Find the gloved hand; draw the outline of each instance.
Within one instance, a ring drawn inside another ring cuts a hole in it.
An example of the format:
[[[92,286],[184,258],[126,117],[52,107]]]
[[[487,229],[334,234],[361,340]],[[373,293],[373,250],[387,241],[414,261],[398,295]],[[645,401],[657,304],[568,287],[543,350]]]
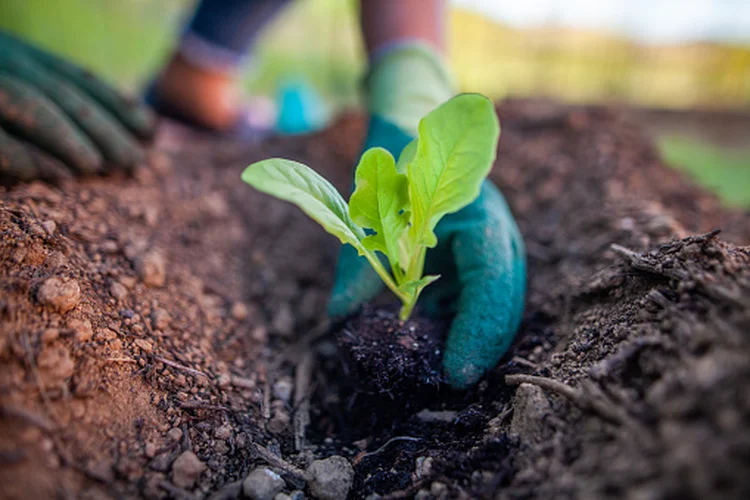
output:
[[[441,274],[441,279],[425,288],[419,303],[429,315],[454,314],[443,359],[444,373],[450,385],[459,389],[470,387],[488,370],[494,367],[510,346],[520,322],[524,304],[526,269],[524,246],[519,230],[503,197],[491,182],[486,180],[476,201],[459,212],[445,216],[435,230],[439,245],[427,252],[425,274]],[[412,43],[395,49],[377,62],[372,68],[367,83],[371,116],[365,148],[380,146],[390,151],[396,158],[415,135],[419,119],[452,95],[452,87],[447,73],[439,59],[430,49]],[[340,317],[354,313],[360,305],[375,298],[385,286],[363,256],[359,258],[353,246],[342,246],[328,309],[331,316]]]
[[[142,151],[135,137],[146,139],[152,136],[155,122],[152,112],[138,101],[124,97],[89,73],[72,64],[27,44],[8,34],[0,32],[0,181],[25,181],[38,178],[52,179],[70,176],[71,172],[80,173],[100,172],[111,166],[129,169],[142,159]]]

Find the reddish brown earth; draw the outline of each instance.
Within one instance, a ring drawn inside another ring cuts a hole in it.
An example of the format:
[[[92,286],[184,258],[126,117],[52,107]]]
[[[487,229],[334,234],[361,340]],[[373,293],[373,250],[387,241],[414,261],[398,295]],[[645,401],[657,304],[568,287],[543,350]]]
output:
[[[118,176],[70,181],[57,187],[36,183],[0,190],[0,495],[4,498],[132,497],[165,498],[238,497],[240,483],[256,466],[266,464],[281,474],[286,492],[311,489],[302,472],[313,459],[341,454],[354,468],[352,499],[375,494],[393,498],[750,498],[750,254],[748,214],[724,210],[716,199],[661,164],[650,142],[618,114],[601,108],[566,108],[539,102],[514,102],[499,107],[503,131],[493,177],[513,208],[527,243],[530,276],[527,311],[514,348],[476,388],[461,394],[442,389],[392,415],[388,399],[368,400],[344,371],[324,314],[338,244],[293,207],[261,195],[238,181],[241,170],[250,162],[270,156],[295,158],[313,166],[344,188],[364,129],[360,118],[346,118],[322,134],[243,145],[202,138],[179,139],[166,126],[146,165],[129,178]]]

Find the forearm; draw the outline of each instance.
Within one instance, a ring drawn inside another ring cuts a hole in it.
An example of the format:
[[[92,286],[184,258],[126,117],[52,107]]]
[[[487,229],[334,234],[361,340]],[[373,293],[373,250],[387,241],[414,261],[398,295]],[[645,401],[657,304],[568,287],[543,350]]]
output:
[[[422,117],[454,94],[454,88],[443,54],[444,48],[445,0],[361,0],[362,31],[369,57],[369,68],[364,83],[365,102],[372,117],[397,128],[407,136],[415,137],[418,123]],[[386,143],[378,139],[380,127],[372,121],[367,146],[382,146]],[[398,155],[397,147],[390,146],[394,155]]]
[[[445,0],[361,0],[361,20],[363,37],[370,61],[382,51],[401,42],[418,42],[429,46],[439,54],[444,53],[445,43],[445,21],[446,5]]]

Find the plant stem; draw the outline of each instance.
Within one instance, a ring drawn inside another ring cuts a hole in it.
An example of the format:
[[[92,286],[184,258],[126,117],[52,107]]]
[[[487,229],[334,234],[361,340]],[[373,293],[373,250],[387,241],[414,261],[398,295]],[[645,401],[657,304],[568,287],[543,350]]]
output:
[[[419,280],[422,276],[424,268],[424,264],[426,256],[426,247],[420,246],[418,251],[414,253],[414,257],[410,263],[407,272],[407,281],[414,281]]]
[[[394,282],[392,277],[382,264],[374,252],[366,251],[363,253],[376,272],[390,290],[405,304],[410,300],[410,297],[398,289],[398,285]]]
[[[402,307],[399,313],[399,319],[403,321],[407,321],[412,313],[413,309],[416,304],[416,300],[419,294],[414,294],[408,301],[403,303]]]
[[[406,272],[406,281],[415,281],[421,279],[423,272],[426,255],[426,247],[420,246],[418,251],[414,253],[414,258],[412,259]],[[420,293],[415,289],[414,293],[409,296],[407,300],[402,300],[403,304],[398,317],[403,321],[408,320],[418,300]]]
[[[391,268],[397,284],[400,285],[404,283],[405,282],[404,277],[405,279],[404,273],[400,266],[398,262],[395,263],[391,263]]]

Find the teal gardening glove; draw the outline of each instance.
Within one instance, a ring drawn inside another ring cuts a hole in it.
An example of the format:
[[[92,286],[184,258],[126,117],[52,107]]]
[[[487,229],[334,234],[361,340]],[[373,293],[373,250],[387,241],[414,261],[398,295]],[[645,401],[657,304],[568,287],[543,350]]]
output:
[[[69,176],[73,173],[99,172],[110,166],[130,169],[142,160],[142,150],[136,138],[148,139],[153,134],[155,122],[151,111],[142,103],[124,97],[89,73],[74,65],[25,43],[12,36],[0,31],[0,181],[25,181],[39,178],[54,179]]]
[[[429,315],[454,314],[443,359],[444,372],[451,387],[462,389],[471,386],[488,370],[494,367],[511,344],[520,322],[524,303],[526,268],[524,246],[519,230],[503,197],[491,182],[485,180],[478,198],[470,205],[457,213],[446,216],[437,226],[438,247],[428,250],[425,274],[442,274],[441,278],[423,291],[420,303]],[[446,70],[438,57],[431,49],[411,42],[395,48],[378,60],[372,67],[367,81],[368,103],[371,116],[365,149],[377,146],[384,147],[397,158],[402,150],[415,136],[420,118],[452,96],[452,86]],[[364,257],[358,257],[354,247],[344,246],[341,251],[336,271],[336,278],[329,303],[329,314],[335,318],[353,314],[363,303],[373,300],[385,286]]]

